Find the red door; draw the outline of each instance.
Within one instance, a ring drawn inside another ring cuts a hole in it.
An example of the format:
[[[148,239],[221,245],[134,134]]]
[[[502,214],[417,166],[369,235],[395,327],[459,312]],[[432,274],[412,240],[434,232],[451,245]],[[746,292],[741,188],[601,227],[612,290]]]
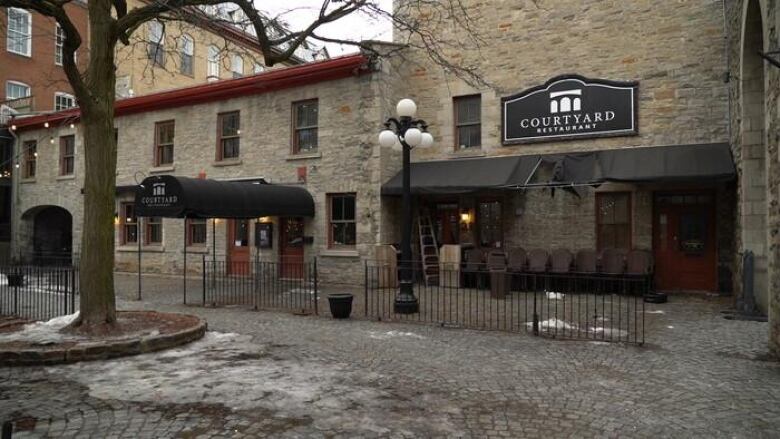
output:
[[[437,205],[435,218],[437,234],[437,241],[438,245],[459,244],[459,233],[460,219],[458,206],[457,204],[451,205],[452,204],[442,205]]]
[[[227,274],[238,275],[249,275],[250,271],[249,263],[250,259],[249,232],[249,220],[228,220],[227,247]]]
[[[686,290],[715,291],[717,287],[717,260],[714,198],[711,193],[670,194],[657,195],[655,199],[655,213],[653,233],[654,238],[653,243],[655,262],[655,281],[657,290]]]
[[[280,219],[280,244],[279,246],[281,267],[280,268],[280,276],[284,278],[302,278],[304,271],[303,267],[304,257],[303,241],[304,235],[304,226],[302,218],[288,217]]]

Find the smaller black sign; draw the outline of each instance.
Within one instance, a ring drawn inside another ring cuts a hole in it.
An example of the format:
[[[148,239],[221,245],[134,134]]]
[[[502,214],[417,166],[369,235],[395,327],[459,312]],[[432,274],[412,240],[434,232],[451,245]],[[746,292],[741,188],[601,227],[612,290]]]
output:
[[[502,141],[504,145],[567,139],[637,135],[637,82],[619,82],[586,78],[576,75],[567,75],[554,78],[543,85],[532,88],[515,95],[502,98]]]
[[[271,249],[273,240],[273,223],[264,223],[256,222],[255,225],[255,247],[262,249]]]

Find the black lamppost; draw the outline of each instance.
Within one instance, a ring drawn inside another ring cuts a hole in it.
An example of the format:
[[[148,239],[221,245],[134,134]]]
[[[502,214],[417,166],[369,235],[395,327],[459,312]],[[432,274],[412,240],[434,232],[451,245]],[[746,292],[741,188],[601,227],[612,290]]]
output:
[[[416,111],[416,104],[410,99],[402,99],[397,106],[398,118],[389,118],[385,123],[386,129],[379,134],[379,142],[381,146],[403,151],[402,229],[400,272],[400,288],[394,303],[394,312],[400,314],[411,314],[419,312],[419,304],[413,289],[413,273],[411,243],[412,217],[411,210],[410,175],[410,152],[414,147],[427,148],[433,144],[433,136],[427,132],[427,125],[425,121],[414,118]]]

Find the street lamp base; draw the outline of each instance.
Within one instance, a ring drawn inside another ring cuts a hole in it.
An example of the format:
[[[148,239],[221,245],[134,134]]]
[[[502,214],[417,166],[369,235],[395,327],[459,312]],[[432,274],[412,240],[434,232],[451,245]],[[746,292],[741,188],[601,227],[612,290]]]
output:
[[[419,312],[419,302],[413,292],[413,284],[410,282],[401,281],[399,294],[396,296],[394,304],[394,312],[397,314],[414,314]]]

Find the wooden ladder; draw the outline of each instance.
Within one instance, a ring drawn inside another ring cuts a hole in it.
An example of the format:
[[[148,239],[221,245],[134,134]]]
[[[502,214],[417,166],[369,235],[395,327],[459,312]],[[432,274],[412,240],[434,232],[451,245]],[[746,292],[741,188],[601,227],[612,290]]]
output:
[[[439,251],[434,232],[432,221],[429,215],[421,213],[418,217],[418,227],[420,242],[420,251],[422,268],[426,285],[438,285],[439,277]]]

